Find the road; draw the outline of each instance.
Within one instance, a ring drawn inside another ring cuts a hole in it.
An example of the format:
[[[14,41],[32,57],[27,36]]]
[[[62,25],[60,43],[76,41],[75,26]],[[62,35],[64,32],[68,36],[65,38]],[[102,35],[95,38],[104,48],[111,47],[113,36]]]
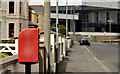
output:
[[[80,47],[78,43],[74,43],[76,44],[71,48],[69,50],[69,56],[65,57],[64,61],[61,63],[60,64],[59,70],[61,70],[58,72],[118,72],[118,44],[108,44],[96,43],[92,44],[89,46],[84,46],[86,45],[81,46]]]

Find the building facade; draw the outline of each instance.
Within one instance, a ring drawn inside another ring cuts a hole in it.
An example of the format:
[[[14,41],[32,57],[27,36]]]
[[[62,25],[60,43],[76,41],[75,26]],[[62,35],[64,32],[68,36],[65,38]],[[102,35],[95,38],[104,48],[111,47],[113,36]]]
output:
[[[112,20],[113,22],[111,24],[111,31],[113,32],[117,32],[117,33],[119,32],[118,28],[120,27],[119,20],[120,22],[120,9],[118,8],[114,8],[102,7],[98,6],[100,7],[94,6],[78,5],[74,5],[72,6],[68,6],[68,14],[75,15],[75,14],[79,14],[79,18],[78,20],[72,19],[73,20],[69,19],[68,20],[68,28],[69,32],[73,32],[73,27],[75,24],[75,32],[109,32],[110,30],[110,22],[109,24],[108,20]],[[66,6],[59,6],[59,14],[66,14]],[[66,25],[66,19],[59,19],[59,23],[62,24]],[[55,6],[51,6],[51,13],[56,13],[56,11]],[[51,22],[51,24],[56,23],[55,17],[54,20],[52,17]]]
[[[39,30],[39,31],[43,31],[44,30],[43,27],[43,21],[44,17],[43,10],[44,12],[43,8],[45,8],[41,5],[30,5],[29,8],[30,6],[31,10],[29,13],[29,21],[30,21],[34,24],[38,26]]]
[[[28,16],[29,18],[28,13],[28,4],[27,0],[21,0],[23,1],[17,0],[7,0],[5,1],[1,1],[1,5],[0,14],[2,14],[0,17],[1,24],[0,26],[1,30],[0,28],[1,36],[1,40],[7,40],[13,38],[18,37],[19,33],[22,29],[24,29],[28,27]]]

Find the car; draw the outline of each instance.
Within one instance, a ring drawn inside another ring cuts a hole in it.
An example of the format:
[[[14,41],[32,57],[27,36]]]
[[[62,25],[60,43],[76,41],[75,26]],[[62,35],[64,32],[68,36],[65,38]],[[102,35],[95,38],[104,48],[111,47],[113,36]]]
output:
[[[88,37],[82,37],[79,42],[81,47],[81,45],[88,45],[89,47],[90,43],[90,38]]]

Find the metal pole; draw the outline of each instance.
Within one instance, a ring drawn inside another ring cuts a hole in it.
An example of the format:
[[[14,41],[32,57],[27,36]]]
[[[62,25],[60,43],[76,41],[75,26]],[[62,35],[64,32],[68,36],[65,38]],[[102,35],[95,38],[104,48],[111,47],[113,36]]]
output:
[[[59,48],[59,41],[58,28],[58,17],[59,19],[58,10],[58,0],[56,0],[56,57],[57,55],[56,62],[56,72],[58,72],[59,64],[59,53],[60,55]]]
[[[46,50],[46,58],[48,61],[46,62],[48,62],[46,66],[46,68],[49,70],[46,72],[50,72],[50,47],[51,49],[50,42],[50,0],[44,0],[44,42]]]
[[[75,22],[74,18],[75,10],[73,12],[73,38],[75,42]]]
[[[110,34],[110,44],[111,42],[111,22],[113,21],[110,21],[110,28],[109,26]]]
[[[68,33],[68,2],[67,1],[69,0],[66,0],[66,55],[68,55],[68,39],[67,41]]]
[[[70,31],[73,35],[73,28],[72,24],[73,20],[70,20],[70,29],[71,29]],[[70,14],[73,14],[72,11],[73,10],[71,6],[71,9]]]
[[[113,20],[108,20],[109,24],[109,28],[110,36],[110,41],[109,41],[111,44],[111,22],[112,24]]]
[[[31,64],[30,63],[26,63],[25,66],[25,74],[31,74]]]

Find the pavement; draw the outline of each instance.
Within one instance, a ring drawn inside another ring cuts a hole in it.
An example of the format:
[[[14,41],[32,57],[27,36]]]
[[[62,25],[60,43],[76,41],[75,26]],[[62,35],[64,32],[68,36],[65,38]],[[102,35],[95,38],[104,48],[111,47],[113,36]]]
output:
[[[69,55],[65,57],[63,62],[59,64],[59,72],[63,73],[67,73],[71,72],[72,73],[76,73],[81,74],[79,73],[83,74],[87,73],[92,74],[99,74],[97,73],[101,74],[108,73],[112,74],[109,72],[115,72],[114,74],[118,74],[119,73],[115,73],[118,72],[118,69],[114,67],[112,65],[112,68],[114,68],[113,71],[111,71],[111,69],[107,66],[95,55],[93,51],[90,50],[91,48],[87,46],[83,45],[84,46],[79,46],[78,42],[77,44],[76,42],[75,45],[71,48],[69,50]],[[99,73],[100,72],[102,73]]]

